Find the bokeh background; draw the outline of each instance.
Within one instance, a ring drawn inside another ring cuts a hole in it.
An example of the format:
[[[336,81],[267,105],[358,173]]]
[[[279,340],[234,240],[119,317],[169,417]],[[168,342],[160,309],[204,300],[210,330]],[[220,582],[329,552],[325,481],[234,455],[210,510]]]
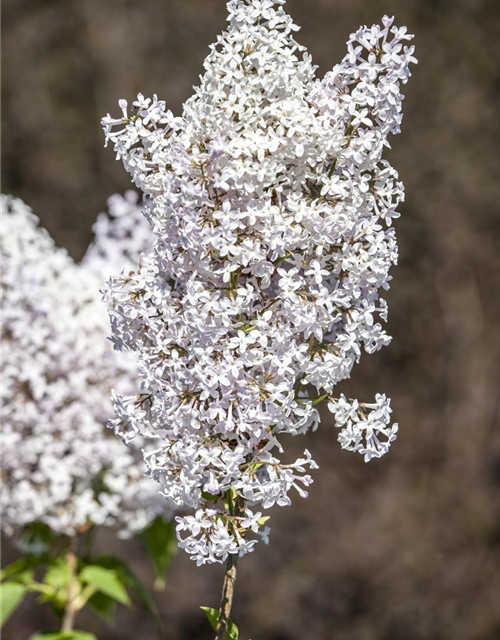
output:
[[[500,432],[498,420],[500,371],[500,185],[500,6],[497,0],[288,0],[288,9],[302,29],[297,38],[309,48],[322,74],[344,55],[346,37],[360,25],[376,23],[384,13],[393,14],[414,33],[419,63],[408,86],[402,135],[394,139],[390,157],[405,183],[408,196],[397,224],[401,257],[389,295],[391,346],[362,362],[339,391],[369,400],[377,391],[391,394],[401,436],[385,459],[365,465],[360,457],[341,451],[327,414],[319,431],[288,443],[291,457],[307,446],[320,465],[308,501],[297,497],[291,509],[273,509],[271,544],[241,561],[234,614],[243,638],[258,640],[497,640],[500,636]],[[157,93],[177,114],[197,81],[208,46],[225,25],[224,0],[3,0],[3,191],[20,197],[30,204],[59,244],[80,259],[91,238],[91,224],[111,193],[129,188],[129,178],[103,143],[99,120],[108,111],[116,113],[118,98]],[[218,606],[222,567],[198,568],[181,552],[172,565],[165,591],[155,596],[164,621],[163,640],[208,640],[212,634],[198,605]],[[111,629],[91,613],[81,617],[77,626],[95,632],[100,640],[154,640],[160,637],[139,607],[122,611]],[[41,626],[52,626],[51,616],[29,599],[5,627],[3,640],[24,640]],[[147,583],[152,579],[138,544],[119,543],[120,548]],[[105,535],[98,541],[102,550],[118,547],[115,539]],[[4,558],[15,553],[5,540]]]

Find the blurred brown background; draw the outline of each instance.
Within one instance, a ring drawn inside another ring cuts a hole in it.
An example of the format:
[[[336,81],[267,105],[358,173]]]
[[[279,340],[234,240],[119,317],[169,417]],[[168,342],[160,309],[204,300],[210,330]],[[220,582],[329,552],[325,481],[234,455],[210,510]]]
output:
[[[405,183],[408,195],[398,225],[401,258],[389,296],[392,345],[373,357],[365,357],[351,381],[338,389],[366,400],[383,391],[391,395],[401,437],[385,459],[365,465],[360,457],[341,451],[328,415],[318,432],[289,443],[290,456],[307,446],[320,465],[308,501],[297,497],[291,509],[273,509],[271,544],[241,561],[234,616],[243,637],[258,640],[490,640],[500,639],[500,434],[498,421],[500,369],[499,353],[500,213],[499,163],[500,21],[498,0],[288,0],[288,9],[302,29],[298,35],[324,73],[343,56],[347,35],[361,24],[373,24],[386,12],[414,32],[419,63],[408,86],[402,135],[394,139],[390,157]],[[109,149],[103,149],[99,118],[108,111],[116,114],[118,98],[157,92],[177,114],[196,81],[209,45],[224,26],[226,13],[224,0],[3,0],[3,190],[28,202],[59,243],[79,259],[91,237],[91,224],[111,193],[128,188],[128,177]],[[208,640],[212,635],[198,605],[218,606],[222,567],[198,568],[181,552],[174,561],[165,592],[156,596],[165,624],[163,640]],[[100,640],[153,640],[159,637],[143,611],[122,610],[114,628],[109,628],[90,613],[76,626],[96,632]],[[41,626],[51,626],[51,615],[30,601],[15,614],[4,631],[4,640],[24,640]],[[119,545],[145,580],[151,577],[135,542]],[[116,547],[109,535],[99,540],[102,549]]]

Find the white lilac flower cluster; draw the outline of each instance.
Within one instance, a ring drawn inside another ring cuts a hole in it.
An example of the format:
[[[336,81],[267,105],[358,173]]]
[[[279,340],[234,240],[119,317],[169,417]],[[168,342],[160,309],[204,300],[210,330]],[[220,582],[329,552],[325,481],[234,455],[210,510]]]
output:
[[[115,353],[107,339],[109,323],[99,292],[111,272],[127,264],[126,255],[137,261],[140,252],[151,246],[151,233],[137,203],[137,196],[130,192],[125,197],[113,196],[109,201],[111,217],[102,215],[96,226],[97,237],[82,264],[75,263],[64,249],[57,248],[32,212],[21,200],[2,195],[2,282],[3,312],[2,335],[3,367],[2,497],[1,512],[3,528],[10,534],[31,522],[43,522],[59,533],[71,535],[93,524],[117,527],[124,536],[144,528],[167,505],[144,474],[142,455],[137,459],[115,439],[106,427],[112,408],[110,393],[114,383],[128,393],[133,392],[137,375],[136,364],[125,355]],[[112,238],[113,251],[107,251]]]
[[[397,260],[396,236],[391,226],[404,192],[395,170],[381,156],[389,134],[398,134],[402,117],[401,85],[409,79],[409,64],[415,61],[406,29],[393,26],[393,18],[384,17],[381,26],[363,27],[349,38],[347,57],[320,81],[308,53],[291,36],[298,29],[277,0],[233,0],[228,3],[229,27],[211,48],[200,85],[184,106],[182,117],[175,117],[156,96],[146,99],[141,93],[131,106],[121,99],[122,117],[102,119],[105,135],[137,185],[151,201],[149,214],[156,236],[155,246],[135,272],[111,279],[107,292],[115,348],[137,351],[142,381],[140,402],[115,395],[115,432],[128,443],[139,435],[158,438],[158,447],[144,455],[151,474],[161,485],[163,494],[177,505],[195,509],[195,516],[177,517],[179,542],[199,564],[223,560],[230,554],[250,552],[258,536],[267,538],[266,518],[254,509],[289,504],[292,486],[303,496],[312,479],[305,471],[316,466],[307,450],[300,460],[286,464],[282,460],[281,434],[302,434],[318,425],[317,403],[326,398],[334,416],[341,446],[370,458],[383,456],[396,436],[397,425],[391,426],[389,400],[379,394],[374,405],[333,398],[334,385],[349,376],[362,351],[373,353],[391,341],[381,323],[387,319],[387,304],[378,291],[389,287],[389,269]]]

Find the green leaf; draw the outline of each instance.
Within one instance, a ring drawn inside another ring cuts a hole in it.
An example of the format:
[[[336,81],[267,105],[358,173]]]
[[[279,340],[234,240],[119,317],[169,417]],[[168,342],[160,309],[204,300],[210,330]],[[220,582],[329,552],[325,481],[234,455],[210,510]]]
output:
[[[56,632],[41,632],[31,636],[29,640],[97,640],[96,636],[93,634],[81,631],[73,630],[75,631],[65,632],[58,631]]]
[[[257,522],[259,526],[261,526],[267,522],[271,517],[272,516],[262,516]]]
[[[44,578],[44,583],[56,589],[59,589],[67,586],[71,581],[73,577],[72,572],[66,561],[62,558],[58,558],[46,572]]]
[[[226,640],[239,640],[239,631],[236,625],[230,621],[228,626],[228,630],[226,636]]]
[[[109,623],[113,621],[114,614],[116,607],[116,602],[111,598],[103,593],[97,592],[89,599],[87,604],[99,614],[103,619]]]
[[[201,606],[200,608],[205,612],[208,619],[214,631],[215,630],[216,630],[219,614],[218,610],[212,608]]]
[[[255,463],[249,466],[252,471],[256,471],[257,470],[265,464],[262,462],[257,462],[259,463]]]
[[[93,586],[102,593],[125,605],[130,606],[131,602],[126,590],[121,581],[118,575],[115,571],[96,565],[88,565],[79,573],[79,579],[83,582]]]
[[[208,619],[213,629],[216,630],[217,624],[219,617],[219,611],[215,609],[208,607],[203,607],[202,605],[201,609],[205,612]],[[239,640],[239,631],[237,626],[229,619],[226,635],[226,640]]]
[[[15,576],[15,581],[20,582],[25,581],[28,570],[31,577],[32,573],[32,569],[43,564],[50,563],[51,559],[49,555],[39,556],[28,555],[20,558],[2,569],[0,573],[0,580],[2,581],[9,577]]]
[[[23,571],[27,568],[27,557],[22,557],[3,568],[0,573],[0,578],[3,582],[7,577]]]
[[[159,626],[161,623],[158,611],[155,604],[147,591],[130,567],[124,562],[113,556],[107,555],[94,560],[94,563],[104,567],[115,571],[120,576],[122,583],[134,591],[138,598],[146,607]]]
[[[9,582],[13,582],[25,585],[26,586],[30,585],[33,581],[34,569],[26,568],[23,572],[19,572],[12,576]]]
[[[156,579],[155,588],[163,588],[165,583],[165,574],[177,551],[177,542],[175,532],[175,527],[173,523],[164,521],[162,517],[158,517],[138,536],[152,564]]]
[[[19,605],[27,591],[27,587],[25,585],[13,582],[7,582],[0,585],[0,597],[1,601],[0,606],[0,626],[2,626],[7,620]]]
[[[212,494],[208,492],[204,491],[202,492],[202,496],[205,500],[212,501],[216,501],[221,499],[221,496],[216,494]]]
[[[51,586],[41,583],[33,581],[34,582],[29,583],[26,585],[29,591],[37,592],[41,595],[37,598],[37,602],[46,602],[55,601],[57,597],[57,590]]]

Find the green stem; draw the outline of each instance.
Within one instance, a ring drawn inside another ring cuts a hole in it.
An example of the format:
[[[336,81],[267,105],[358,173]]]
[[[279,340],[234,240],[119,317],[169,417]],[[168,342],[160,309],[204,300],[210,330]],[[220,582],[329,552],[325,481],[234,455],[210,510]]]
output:
[[[301,403],[303,402],[307,403],[308,402],[312,402],[313,407],[329,397],[329,393],[322,395],[318,397],[300,397],[300,396],[296,398],[297,402]]]
[[[72,578],[67,589],[66,603],[61,628],[61,632],[69,632],[73,630],[74,621],[78,610],[75,604],[76,599],[79,593],[79,586],[76,578],[77,564],[77,558],[73,550],[73,545],[72,543],[66,555],[66,560],[72,574]]]
[[[337,163],[337,158],[335,158],[332,163],[329,170],[327,176],[329,180],[332,176],[335,170]]]

